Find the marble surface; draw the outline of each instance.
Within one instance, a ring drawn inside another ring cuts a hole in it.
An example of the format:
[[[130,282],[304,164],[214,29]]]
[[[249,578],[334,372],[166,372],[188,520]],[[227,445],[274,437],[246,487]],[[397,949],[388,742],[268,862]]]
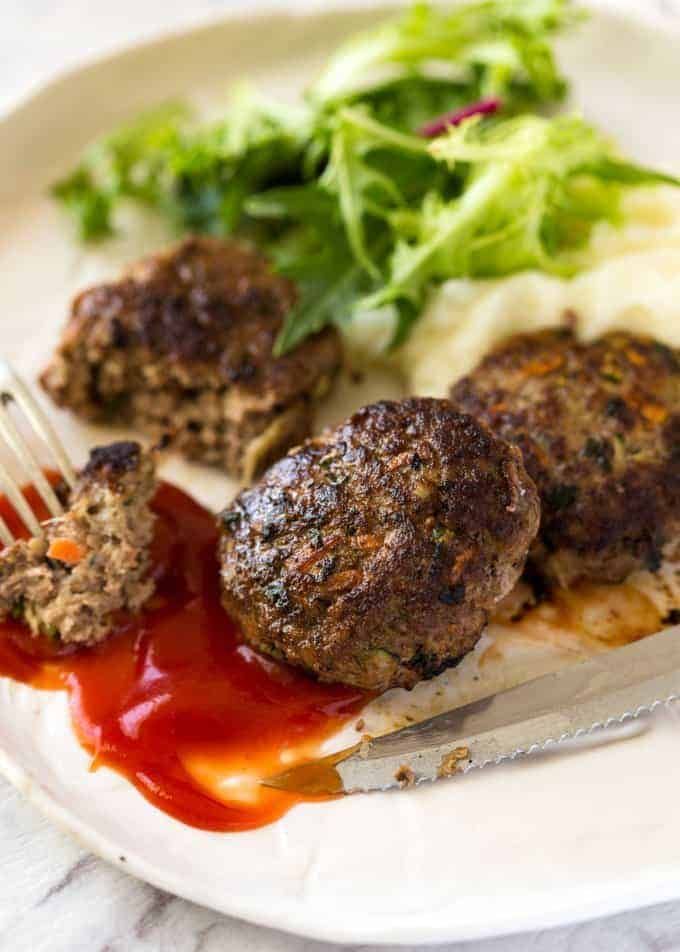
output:
[[[73,839],[61,833],[6,783],[0,780],[0,952],[293,952],[341,952],[341,948],[295,938],[231,920],[168,895],[124,875],[81,849]],[[0,0],[0,111],[32,87],[84,58],[122,45],[135,38],[218,14],[227,7],[250,6],[255,2],[216,0],[116,0],[115,4],[101,0]],[[550,931],[445,947],[450,952],[673,952],[680,949],[680,902]],[[680,17],[680,0],[620,0],[620,7],[655,8],[665,17]],[[267,5],[291,6],[290,0],[267,0]]]

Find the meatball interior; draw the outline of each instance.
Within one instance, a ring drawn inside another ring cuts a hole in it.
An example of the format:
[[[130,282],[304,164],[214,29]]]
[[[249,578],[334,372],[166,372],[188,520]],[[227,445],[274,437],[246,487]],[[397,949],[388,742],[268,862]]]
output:
[[[635,569],[657,569],[663,549],[680,531],[680,353],[653,340],[622,332],[612,333],[590,343],[580,343],[569,329],[514,336],[485,358],[473,373],[453,386],[450,397],[457,406],[490,426],[499,435],[520,447],[528,470],[539,490],[542,510],[540,534],[530,556],[537,569],[552,581],[566,586],[580,579],[618,583]]]
[[[121,615],[138,613],[156,587],[150,573],[155,517],[149,505],[156,488],[155,453],[144,453],[138,443],[120,442],[94,448],[72,491],[60,486],[58,490],[66,507],[64,514],[44,522],[42,536],[18,540],[0,553],[0,618],[10,616],[25,623],[33,633],[66,644],[96,644],[108,636],[121,622]],[[64,549],[70,557],[63,558]]]
[[[492,606],[512,588],[523,567],[540,518],[536,490],[525,470],[519,453],[469,416],[456,413],[447,400],[413,399],[368,406],[337,427],[297,448],[269,469],[254,487],[242,492],[221,517],[223,531],[221,547],[223,601],[228,612],[240,623],[245,639],[257,648],[312,671],[322,680],[342,682],[373,690],[412,685],[454,663],[475,646]]]

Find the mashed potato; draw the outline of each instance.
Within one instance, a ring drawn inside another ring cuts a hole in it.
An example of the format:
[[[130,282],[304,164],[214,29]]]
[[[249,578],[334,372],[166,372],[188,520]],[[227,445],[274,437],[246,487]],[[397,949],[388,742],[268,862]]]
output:
[[[409,340],[394,358],[411,394],[445,396],[452,382],[472,369],[495,344],[514,333],[559,325],[570,312],[577,317],[578,332],[588,340],[616,327],[651,335],[680,348],[680,190],[669,188],[633,190],[625,199],[626,225],[619,229],[603,224],[596,228],[591,241],[592,267],[567,281],[531,271],[498,280],[449,280],[435,295],[426,313],[416,324]],[[385,322],[376,316],[359,330],[356,342],[364,351],[372,345],[375,353],[385,340]]]

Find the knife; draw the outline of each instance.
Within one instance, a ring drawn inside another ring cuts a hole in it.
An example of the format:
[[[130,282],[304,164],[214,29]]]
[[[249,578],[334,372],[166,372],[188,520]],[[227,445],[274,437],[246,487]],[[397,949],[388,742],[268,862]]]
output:
[[[268,786],[309,795],[341,794],[404,787],[516,758],[640,715],[680,697],[680,624],[646,638],[445,713],[400,730],[371,739],[321,759],[305,763],[262,782]]]

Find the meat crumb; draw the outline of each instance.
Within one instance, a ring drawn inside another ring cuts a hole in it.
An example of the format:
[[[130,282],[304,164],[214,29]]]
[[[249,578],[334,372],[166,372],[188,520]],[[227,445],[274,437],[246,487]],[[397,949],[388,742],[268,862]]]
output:
[[[359,745],[358,751],[358,755],[362,758],[366,758],[368,755],[370,744],[372,740],[372,736],[368,734],[364,734],[361,738]]]
[[[438,777],[441,778],[449,777],[458,772],[460,765],[465,761],[470,760],[470,753],[468,747],[456,747],[454,750],[443,756],[438,769]]]
[[[407,765],[402,765],[397,771],[394,776],[395,779],[403,789],[408,788],[415,785],[415,772]]]

